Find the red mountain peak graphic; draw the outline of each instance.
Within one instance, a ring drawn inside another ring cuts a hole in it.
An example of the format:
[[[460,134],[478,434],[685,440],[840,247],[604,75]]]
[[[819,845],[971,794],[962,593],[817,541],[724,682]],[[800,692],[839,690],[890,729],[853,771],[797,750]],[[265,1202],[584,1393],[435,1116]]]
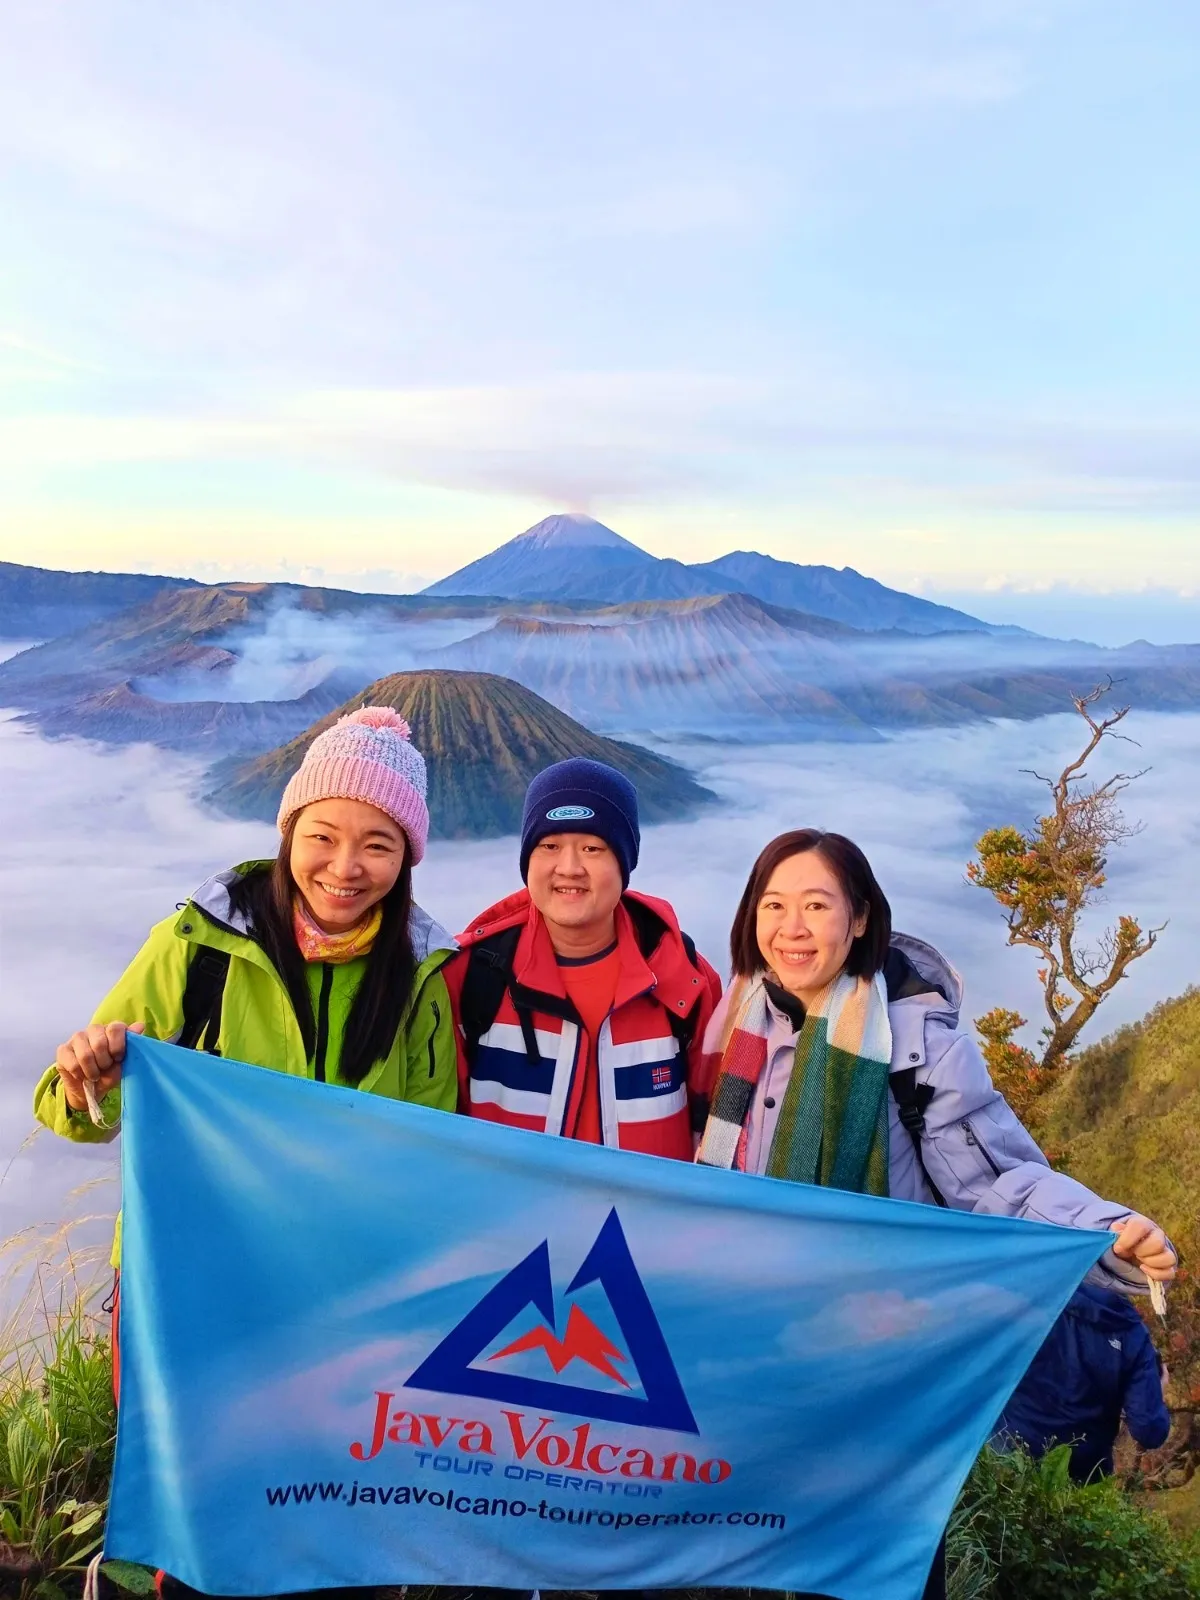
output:
[[[602,1332],[577,1305],[572,1305],[564,1335],[561,1340],[545,1325],[533,1329],[490,1357],[490,1361],[542,1347],[558,1375],[574,1359],[579,1359],[628,1388],[630,1384],[613,1365],[613,1360],[624,1362],[628,1359]]]

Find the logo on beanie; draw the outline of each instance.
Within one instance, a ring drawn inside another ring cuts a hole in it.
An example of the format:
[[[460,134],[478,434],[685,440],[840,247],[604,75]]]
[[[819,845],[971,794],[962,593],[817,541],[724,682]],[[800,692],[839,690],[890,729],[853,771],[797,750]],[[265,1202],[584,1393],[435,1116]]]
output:
[[[595,812],[589,807],[582,805],[563,805],[552,808],[545,815],[548,821],[572,821],[589,819],[595,817]]]

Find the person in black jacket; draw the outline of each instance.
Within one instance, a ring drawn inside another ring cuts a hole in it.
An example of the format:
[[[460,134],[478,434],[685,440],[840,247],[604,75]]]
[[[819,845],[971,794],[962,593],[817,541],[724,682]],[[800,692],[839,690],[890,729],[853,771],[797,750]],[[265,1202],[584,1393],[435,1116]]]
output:
[[[997,1434],[1021,1440],[1035,1458],[1059,1444],[1071,1444],[1070,1477],[1081,1483],[1113,1472],[1113,1449],[1123,1413],[1133,1439],[1144,1449],[1156,1449],[1167,1440],[1171,1417],[1164,1398],[1166,1372],[1155,1351],[1145,1324],[1129,1301],[1107,1289],[1084,1284],[1069,1301],[1010,1400],[998,1424]]]

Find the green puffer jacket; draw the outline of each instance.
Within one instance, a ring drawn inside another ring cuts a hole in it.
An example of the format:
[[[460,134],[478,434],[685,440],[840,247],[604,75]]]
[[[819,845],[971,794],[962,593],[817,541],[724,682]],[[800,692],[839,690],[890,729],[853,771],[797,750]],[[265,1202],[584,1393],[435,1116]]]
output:
[[[281,977],[230,904],[229,886],[239,875],[271,863],[250,862],[208,880],[177,914],[155,925],[137,955],[95,1012],[92,1022],[143,1022],[146,1036],[170,1042],[183,1027],[182,1002],[188,964],[200,945],[227,952],[231,958],[223,995],[218,1046],[220,1055],[303,1077],[343,1084],[338,1071],[343,1032],[367,957],[339,965],[310,963],[307,972],[318,1036],[314,1057],[306,1056],[299,1025]],[[457,1097],[456,1044],[448,992],[440,969],[455,951],[454,941],[427,913],[414,906],[409,929],[417,965],[411,998],[390,1053],[371,1068],[357,1087],[365,1091],[454,1111]],[[55,1133],[83,1143],[111,1140],[120,1115],[120,1088],[114,1088],[101,1102],[108,1128],[95,1128],[86,1114],[68,1108],[54,1066],[44,1073],[33,1096],[35,1117]],[[119,1218],[113,1260],[119,1255]]]

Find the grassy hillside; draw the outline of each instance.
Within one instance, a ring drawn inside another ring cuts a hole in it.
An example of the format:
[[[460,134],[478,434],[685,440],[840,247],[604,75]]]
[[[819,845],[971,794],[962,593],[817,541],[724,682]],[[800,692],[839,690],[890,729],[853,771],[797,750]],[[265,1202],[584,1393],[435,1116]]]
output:
[[[488,673],[444,671],[401,672],[378,680],[291,741],[252,761],[228,761],[213,769],[210,801],[235,815],[273,821],[283,789],[313,739],[340,716],[366,704],[392,705],[408,722],[427,763],[432,830],[435,837],[489,837],[518,832],[526,784],[543,767],[573,755],[609,762],[637,785],[643,822],[676,819],[714,798],[680,767],[638,746],[600,737],[517,683]]]
[[[1191,1476],[1200,1466],[1200,1180],[1200,988],[1193,988],[1081,1053],[1064,1080],[1043,1103],[1037,1129],[1053,1161],[1090,1187],[1153,1217],[1167,1230],[1181,1256],[1181,1273],[1170,1293],[1165,1327],[1149,1319],[1172,1376],[1169,1399],[1175,1417],[1170,1440],[1162,1452],[1144,1459],[1149,1481],[1170,1487],[1180,1501],[1174,1508],[1181,1526],[1196,1526],[1196,1479]]]
[[[1038,1129],[1061,1165],[1090,1186],[1135,1205],[1165,1225],[1194,1268],[1200,1255],[1200,988],[1193,988],[1178,998],[1162,1003],[1140,1022],[1124,1028],[1081,1053],[1061,1085],[1047,1101]]]

